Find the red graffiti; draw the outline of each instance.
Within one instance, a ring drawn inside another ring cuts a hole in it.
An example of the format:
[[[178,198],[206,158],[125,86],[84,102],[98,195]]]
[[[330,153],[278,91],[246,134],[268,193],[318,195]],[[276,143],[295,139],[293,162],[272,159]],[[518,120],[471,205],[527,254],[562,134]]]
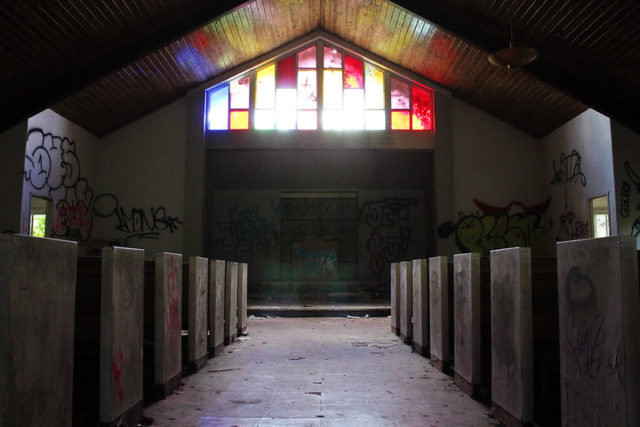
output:
[[[119,368],[116,362],[112,361],[112,368],[113,378],[116,384],[118,396],[120,403],[122,403],[124,399],[123,391],[121,385],[121,376],[124,364],[123,356],[122,352],[119,352]]]
[[[168,330],[181,330],[181,317],[179,311],[179,303],[180,291],[179,287],[180,281],[178,267],[172,263],[167,279],[168,301],[164,308],[165,314],[165,323]]]

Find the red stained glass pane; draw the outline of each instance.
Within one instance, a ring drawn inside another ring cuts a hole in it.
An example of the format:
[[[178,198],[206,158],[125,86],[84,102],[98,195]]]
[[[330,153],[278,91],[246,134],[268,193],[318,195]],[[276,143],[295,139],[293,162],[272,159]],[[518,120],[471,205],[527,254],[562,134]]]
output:
[[[232,110],[230,113],[230,120],[229,129],[237,129],[244,130],[249,128],[249,112],[246,110]]]
[[[279,89],[287,88],[288,89],[296,89],[296,66],[295,55],[292,55],[277,62],[277,80],[276,87]]]
[[[412,86],[412,130],[432,130],[433,128],[432,112],[433,108],[432,96],[432,92],[426,90],[416,86]]]
[[[331,69],[337,69],[342,68],[342,53],[334,48],[325,46],[324,49],[324,68]]]
[[[391,130],[410,130],[410,115],[409,111],[391,111]]]
[[[298,53],[298,68],[316,68],[316,46],[312,46]]]
[[[364,88],[363,81],[363,62],[347,55],[344,55],[344,88],[349,88],[360,89]]]
[[[391,78],[391,109],[410,109],[409,96],[409,85],[395,78]]]

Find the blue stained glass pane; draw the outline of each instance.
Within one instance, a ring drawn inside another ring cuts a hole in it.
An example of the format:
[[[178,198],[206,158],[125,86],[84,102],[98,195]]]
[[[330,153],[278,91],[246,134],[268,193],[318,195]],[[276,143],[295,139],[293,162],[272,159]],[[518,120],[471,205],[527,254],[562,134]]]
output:
[[[229,126],[229,121],[228,117],[229,113],[229,87],[227,84],[209,92],[208,112],[207,116],[208,120],[208,130],[227,130]]]

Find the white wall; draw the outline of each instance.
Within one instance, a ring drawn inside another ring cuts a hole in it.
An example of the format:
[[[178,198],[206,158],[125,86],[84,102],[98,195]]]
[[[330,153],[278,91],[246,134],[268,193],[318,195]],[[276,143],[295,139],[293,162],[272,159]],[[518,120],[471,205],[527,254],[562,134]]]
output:
[[[98,190],[94,208],[95,224],[93,236],[99,241],[119,240],[128,246],[146,249],[146,257],[151,258],[157,251],[183,252],[185,152],[186,126],[186,100],[182,98],[102,138],[95,151],[95,185]]]
[[[618,233],[622,234],[640,236],[640,135],[614,121],[611,121],[611,131],[615,178],[615,188],[617,204],[616,208],[611,210],[612,216],[618,219]],[[636,244],[640,250],[640,239]]]
[[[589,199],[605,195],[609,195],[611,234],[617,234],[617,222],[615,216],[615,202],[612,147],[610,120],[605,116],[593,110],[587,110],[550,134],[543,139],[545,155],[544,174],[545,182],[548,186],[551,197],[550,215],[553,222],[547,243],[550,254],[555,254],[555,241],[570,240],[589,237],[590,218]]]
[[[539,226],[542,219],[542,215],[524,215],[527,208],[544,202],[548,198],[541,181],[541,169],[543,158],[541,141],[461,101],[454,98],[452,104],[452,114],[453,184],[455,217],[444,223],[439,224],[438,234],[454,240],[457,252],[476,251],[488,256],[488,251],[496,248],[517,245],[537,246],[542,231]]]
[[[91,209],[92,201],[95,194],[92,181],[94,176],[91,166],[93,162],[93,152],[98,141],[97,137],[51,110],[46,110],[29,119],[24,162],[24,176],[21,219],[21,232],[29,233],[30,195],[51,199],[53,217],[47,234],[54,237],[78,241],[81,245],[80,254],[84,245],[91,237],[94,224]]]

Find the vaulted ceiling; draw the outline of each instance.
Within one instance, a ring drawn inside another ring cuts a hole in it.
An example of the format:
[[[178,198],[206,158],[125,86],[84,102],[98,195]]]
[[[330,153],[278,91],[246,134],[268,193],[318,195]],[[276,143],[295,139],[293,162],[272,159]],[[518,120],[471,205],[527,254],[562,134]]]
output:
[[[513,22],[516,44],[538,47],[541,57],[523,69],[507,70],[494,67],[487,60],[487,53],[507,46],[509,37],[507,0],[425,0],[421,2],[374,0],[258,0],[246,2],[224,2],[208,0],[103,0],[97,3],[78,0],[0,2],[0,100],[3,112],[0,116],[0,131],[49,107],[100,137],[186,94],[187,90],[319,28],[449,89],[453,95],[535,136],[541,137],[591,107],[640,132],[640,4],[635,0],[598,1],[560,0],[513,0]]]

